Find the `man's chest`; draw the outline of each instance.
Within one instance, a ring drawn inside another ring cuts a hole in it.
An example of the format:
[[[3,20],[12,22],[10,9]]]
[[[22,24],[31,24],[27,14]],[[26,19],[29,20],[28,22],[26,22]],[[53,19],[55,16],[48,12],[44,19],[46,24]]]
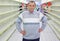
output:
[[[39,18],[39,14],[35,13],[33,14],[25,13],[27,14],[23,14],[23,18]]]

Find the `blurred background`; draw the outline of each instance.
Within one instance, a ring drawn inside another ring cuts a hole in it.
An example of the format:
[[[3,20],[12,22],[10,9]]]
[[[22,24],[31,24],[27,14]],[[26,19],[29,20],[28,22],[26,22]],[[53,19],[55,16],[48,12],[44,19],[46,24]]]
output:
[[[23,11],[27,10],[27,4],[29,0],[0,0],[0,41],[22,41],[22,35],[17,31],[15,22],[19,14],[22,13]],[[46,13],[46,15],[48,17],[48,23],[47,26],[43,32],[42,31],[40,36],[41,36],[41,38],[40,41],[60,41],[60,22],[59,21],[60,21],[60,0],[34,0],[36,2],[37,5],[36,6],[35,10],[39,11],[39,9],[41,9],[41,6],[43,6],[45,14]],[[40,11],[41,11],[41,10]]]

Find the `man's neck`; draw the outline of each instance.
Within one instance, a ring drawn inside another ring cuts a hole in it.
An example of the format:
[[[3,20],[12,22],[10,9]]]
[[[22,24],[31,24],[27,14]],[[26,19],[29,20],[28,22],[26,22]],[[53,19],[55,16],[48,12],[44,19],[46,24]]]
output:
[[[34,11],[28,11],[32,14],[33,14]]]

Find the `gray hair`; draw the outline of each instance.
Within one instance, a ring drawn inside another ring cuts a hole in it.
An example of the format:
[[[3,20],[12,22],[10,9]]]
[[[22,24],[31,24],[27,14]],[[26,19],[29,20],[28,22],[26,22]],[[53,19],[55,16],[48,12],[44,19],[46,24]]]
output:
[[[28,4],[30,3],[34,3],[36,5],[35,1],[29,1]]]

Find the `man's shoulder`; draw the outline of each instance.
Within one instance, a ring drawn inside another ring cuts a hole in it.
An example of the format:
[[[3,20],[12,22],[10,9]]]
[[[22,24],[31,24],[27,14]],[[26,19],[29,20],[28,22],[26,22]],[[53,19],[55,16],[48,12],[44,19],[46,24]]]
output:
[[[21,17],[27,13],[28,13],[28,11],[24,11],[18,15],[20,16],[18,17]]]
[[[44,15],[42,18],[43,21],[47,20],[47,16]]]
[[[40,13],[39,12],[35,10],[34,13],[38,15],[40,15]]]
[[[27,11],[23,11],[22,14],[27,13],[29,12]]]
[[[43,15],[44,14],[39,11],[34,11],[35,13]]]

